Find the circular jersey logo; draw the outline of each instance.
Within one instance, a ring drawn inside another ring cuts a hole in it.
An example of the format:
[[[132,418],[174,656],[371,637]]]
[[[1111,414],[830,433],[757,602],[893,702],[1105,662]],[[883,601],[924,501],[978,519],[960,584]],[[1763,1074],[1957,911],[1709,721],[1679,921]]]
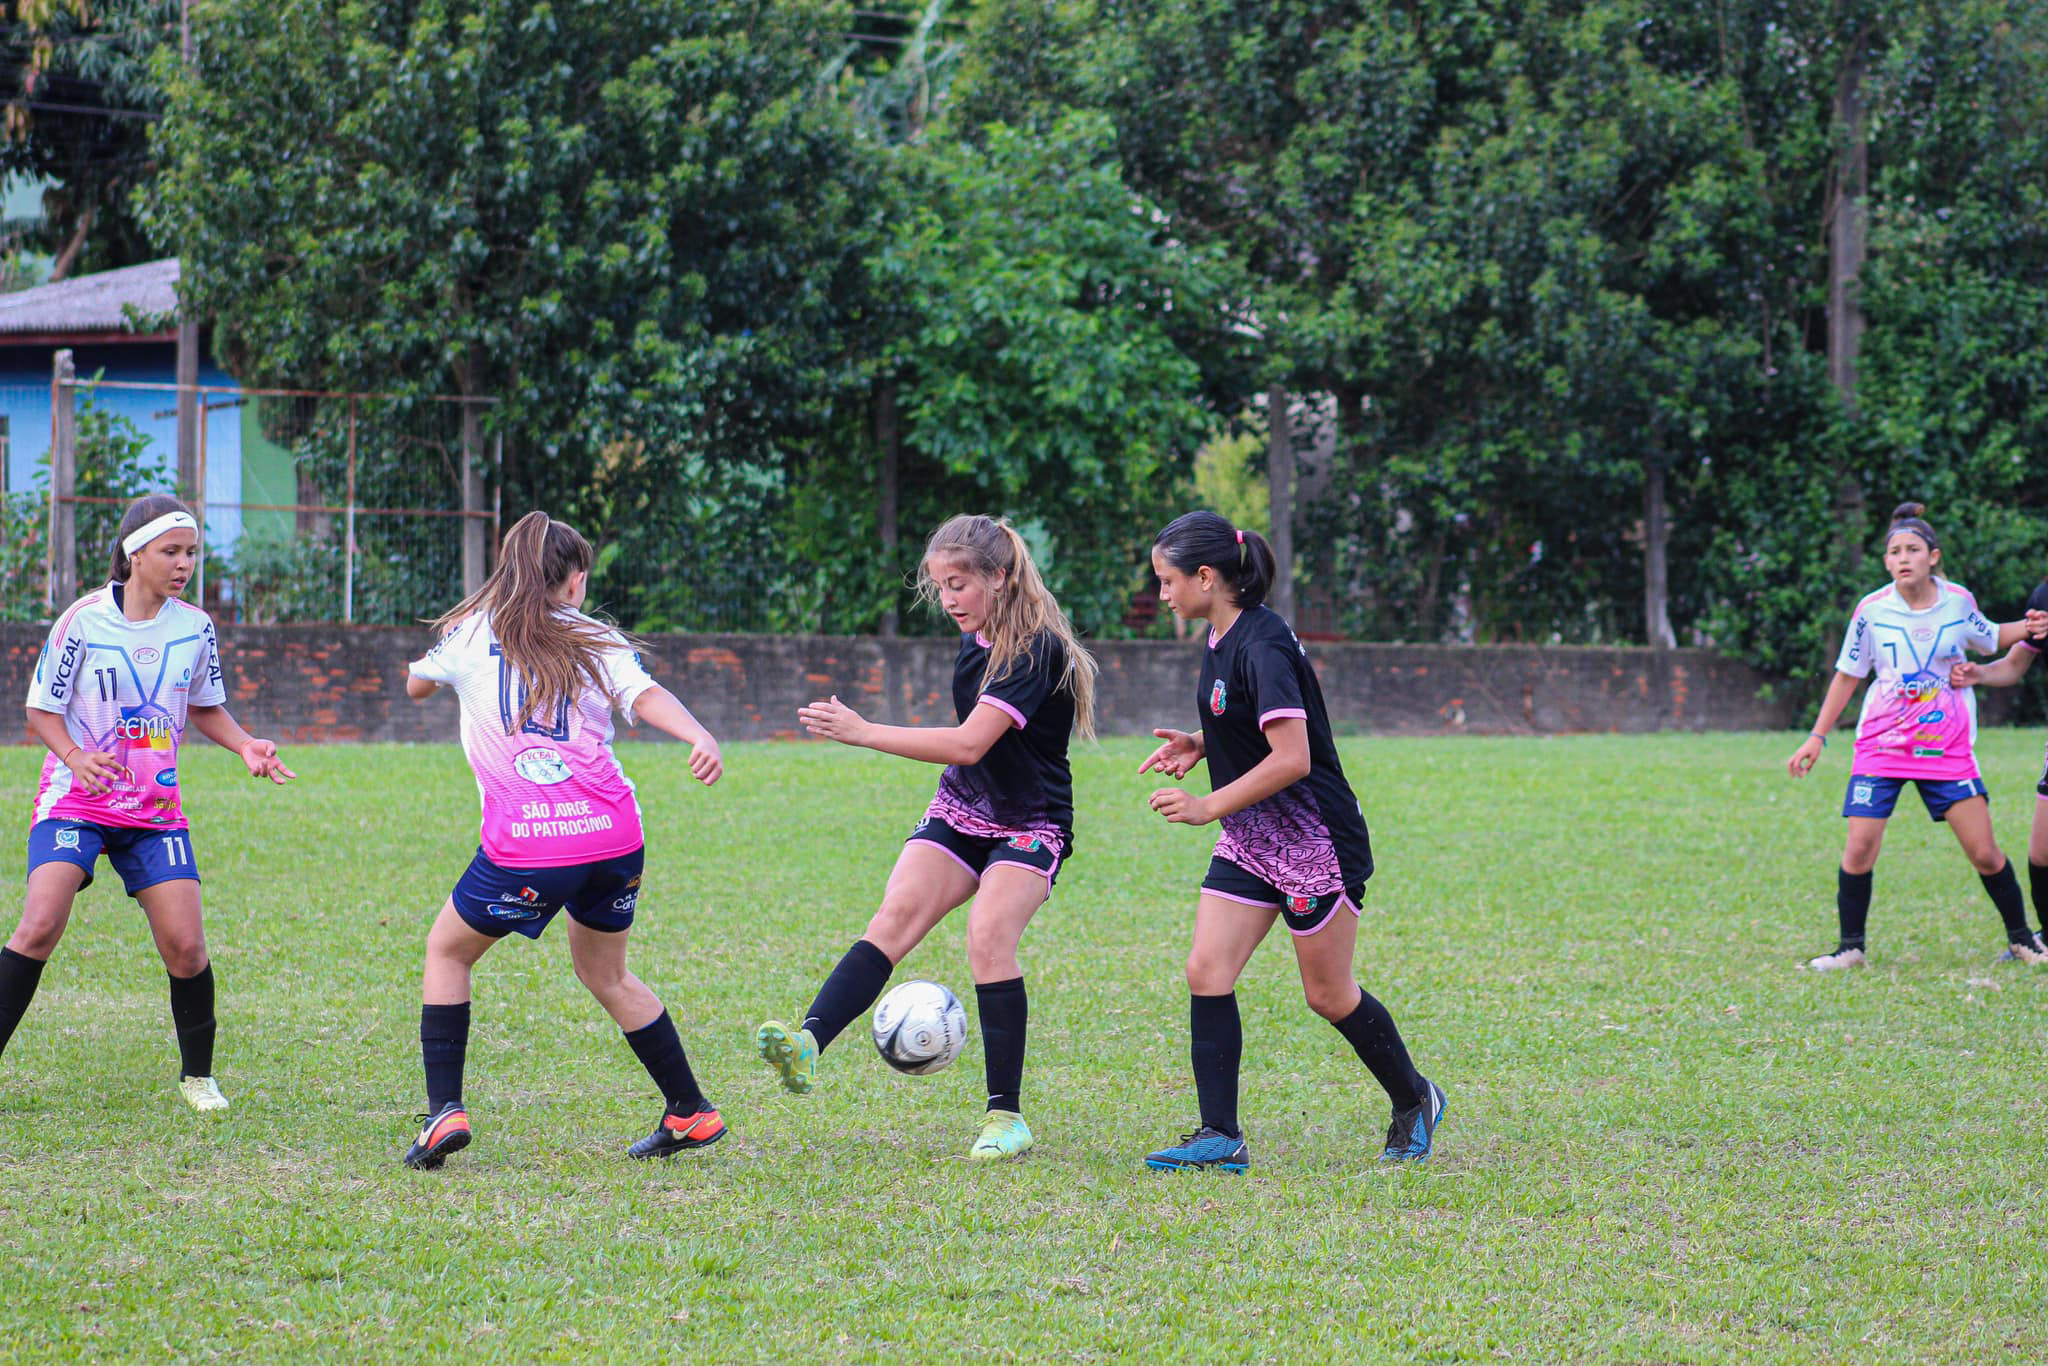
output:
[[[554,785],[567,781],[573,776],[570,768],[556,751],[542,747],[534,747],[523,751],[514,758],[513,765],[519,775],[532,783],[542,786]]]

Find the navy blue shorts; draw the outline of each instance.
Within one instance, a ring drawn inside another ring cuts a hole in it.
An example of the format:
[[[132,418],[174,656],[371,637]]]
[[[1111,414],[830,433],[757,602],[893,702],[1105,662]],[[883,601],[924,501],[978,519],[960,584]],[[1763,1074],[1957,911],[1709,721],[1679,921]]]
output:
[[[1204,893],[1249,906],[1278,909],[1290,932],[1298,936],[1312,935],[1324,928],[1336,913],[1347,907],[1354,917],[1360,916],[1363,884],[1317,896],[1289,895],[1247,870],[1221,857],[1213,857],[1202,883]]]
[[[1988,790],[1982,779],[1942,780],[1854,775],[1849,780],[1842,813],[1844,817],[1889,818],[1906,783],[1913,783],[1931,819],[1937,822],[1944,821],[1947,809],[1961,801],[1977,797],[1988,798]]]
[[[1055,883],[1062,856],[1057,846],[1038,835],[1025,833],[1004,837],[984,837],[963,833],[938,816],[928,814],[913,831],[905,843],[919,842],[935,845],[949,855],[979,882],[989,866],[998,863],[1016,864],[1040,873],[1046,878],[1048,895]]]
[[[92,885],[96,861],[102,851],[122,880],[130,897],[153,885],[174,880],[199,880],[188,830],[110,826],[70,819],[52,818],[34,823],[28,839],[28,872],[46,863],[59,862],[75,865],[86,873],[81,888]]]
[[[468,927],[493,938],[515,932],[537,939],[558,911],[566,909],[573,920],[599,931],[614,933],[629,929],[634,919],[644,860],[644,848],[595,862],[536,869],[509,869],[493,863],[480,848],[452,891],[453,904]]]

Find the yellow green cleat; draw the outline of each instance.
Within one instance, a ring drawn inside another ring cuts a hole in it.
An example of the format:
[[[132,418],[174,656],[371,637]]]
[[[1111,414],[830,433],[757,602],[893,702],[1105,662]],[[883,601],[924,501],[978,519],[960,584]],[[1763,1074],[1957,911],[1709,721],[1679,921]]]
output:
[[[807,1094],[814,1088],[818,1050],[814,1036],[806,1029],[792,1029],[778,1020],[764,1021],[757,1029],[755,1039],[758,1055],[778,1071],[783,1088],[795,1094]]]
[[[1021,1155],[1033,1145],[1034,1139],[1023,1117],[1014,1111],[991,1110],[986,1113],[982,1130],[970,1149],[969,1158],[975,1161],[994,1161]]]

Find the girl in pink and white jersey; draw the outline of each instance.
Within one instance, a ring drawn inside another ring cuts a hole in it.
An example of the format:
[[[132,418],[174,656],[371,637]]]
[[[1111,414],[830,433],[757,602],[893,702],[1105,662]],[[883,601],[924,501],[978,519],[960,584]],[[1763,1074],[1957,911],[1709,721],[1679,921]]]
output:
[[[118,526],[109,582],[68,607],[51,629],[27,696],[29,730],[47,749],[30,829],[27,892],[22,918],[0,954],[0,1049],[4,1047],[32,998],[44,966],[66,928],[76,894],[91,883],[98,858],[103,852],[143,911],[170,977],[171,1010],[181,1056],[180,1094],[195,1110],[218,1111],[229,1106],[213,1076],[215,982],[204,938],[199,878],[182,803],[177,757],[188,723],[209,739],[240,754],[251,775],[282,784],[295,776],[279,760],[274,742],[250,737],[228,713],[215,630],[206,612],[179,600],[198,563],[197,519],[176,497],[154,493],[131,504]]]
[[[425,1126],[402,1160],[410,1167],[434,1168],[471,1141],[471,1128],[461,1097],[474,963],[510,932],[536,939],[558,911],[568,909],[571,956],[577,975],[610,1014],[664,1096],[665,1111],[653,1134],[629,1146],[632,1157],[666,1156],[719,1141],[726,1127],[698,1086],[675,1027],[660,1000],[626,967],[626,944],[641,888],[644,834],[635,793],[611,749],[613,710],[690,744],[689,771],[708,787],[722,774],[717,741],[677,699],[648,675],[630,644],[617,630],[581,613],[593,556],[589,543],[569,526],[533,511],[505,533],[498,565],[482,587],[435,623],[444,634],[426,657],[410,665],[406,692],[417,701],[448,685],[459,697],[463,748],[476,777],[482,805],[481,845],[427,935],[421,1034],[428,1100]]]
[[[2025,621],[1996,626],[1983,616],[1968,589],[1939,576],[1940,546],[1920,503],[1904,503],[1894,511],[1883,556],[1892,582],[1858,602],[1836,663],[1836,672],[1811,733],[1787,763],[1794,778],[1806,775],[1821,755],[1825,738],[1864,679],[1872,679],[1856,730],[1854,759],[1843,811],[1850,825],[1838,877],[1839,942],[1835,950],[1807,961],[1807,968],[1823,971],[1864,966],[1873,872],[1888,822],[1904,784],[1912,781],[1931,819],[1949,824],[2002,918],[2009,945],[2000,958],[2048,964],[2048,946],[2028,927],[2018,877],[1994,838],[1986,789],[1975,760],[1976,712],[1972,690],[1952,686],[1950,674],[1967,650],[1990,654],[2039,629]]]

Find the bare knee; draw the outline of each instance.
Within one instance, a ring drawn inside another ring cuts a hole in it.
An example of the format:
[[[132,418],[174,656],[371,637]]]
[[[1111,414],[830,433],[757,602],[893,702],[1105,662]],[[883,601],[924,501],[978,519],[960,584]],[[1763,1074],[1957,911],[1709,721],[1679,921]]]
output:
[[[1186,979],[1191,995],[1216,996],[1228,994],[1234,991],[1238,973],[1237,968],[1230,961],[1199,953],[1191,953],[1186,963]]]
[[[893,965],[899,964],[922,937],[923,909],[913,895],[888,893],[868,924],[863,938],[882,952]]]
[[[1333,1023],[1348,1017],[1358,1006],[1361,995],[1358,985],[1348,978],[1329,982],[1305,981],[1303,985],[1307,1005],[1317,1015]]]
[[[579,960],[573,964],[576,977],[581,984],[598,997],[604,998],[621,988],[629,976],[622,962],[588,962]]]
[[[159,951],[168,972],[174,977],[185,978],[197,975],[207,967],[209,961],[203,935],[197,932],[185,933],[181,932],[164,936],[158,942]]]
[[[1993,843],[1987,848],[1966,849],[1966,855],[1977,873],[1984,878],[1998,873],[2006,866],[2007,856]]]
[[[26,912],[6,945],[17,953],[39,960],[49,960],[60,941],[68,920],[68,914],[38,914],[32,909]]]

